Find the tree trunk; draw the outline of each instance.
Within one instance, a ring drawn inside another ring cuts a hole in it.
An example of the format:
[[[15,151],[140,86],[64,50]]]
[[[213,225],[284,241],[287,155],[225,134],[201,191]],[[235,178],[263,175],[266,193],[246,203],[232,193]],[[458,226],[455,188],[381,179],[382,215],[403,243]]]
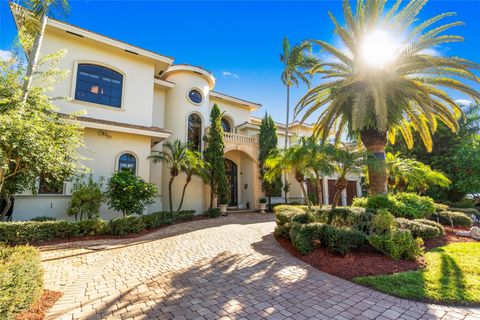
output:
[[[382,133],[375,129],[365,129],[360,132],[362,142],[368,151],[374,155],[377,160],[375,164],[371,164],[368,166],[369,186],[369,191],[371,195],[382,194],[388,194],[387,179],[387,171],[385,153],[385,148],[387,141],[386,133]]]
[[[11,201],[9,196],[7,195],[6,194],[3,198],[5,201],[5,206],[0,214],[0,221],[2,221],[6,218],[5,217],[9,210],[11,205]]]
[[[348,180],[344,177],[340,177],[339,179],[338,177],[336,184],[335,183],[336,189],[336,190],[332,204],[332,209],[335,209],[338,205],[341,198],[342,191],[346,188],[348,184]]]
[[[214,193],[212,184],[210,184],[210,203],[209,208],[212,209],[213,209]]]
[[[321,179],[320,174],[316,171],[315,170],[316,188],[316,197],[318,206],[322,206],[322,196],[323,196],[322,192],[321,183]]]
[[[300,185],[302,193],[305,199],[305,201],[309,210],[311,209],[311,205],[309,200],[308,197],[307,191],[305,188],[304,182],[305,178],[303,175],[297,172],[295,174],[295,178],[296,180]]]
[[[285,135],[284,150],[287,150],[289,141],[288,140],[289,125],[288,127],[289,120],[289,114],[290,94],[290,86],[287,85],[287,97],[286,112],[286,116]],[[287,176],[287,172],[284,172],[284,186],[285,188],[288,184]],[[288,204],[288,197],[286,189],[284,189],[285,204]]]
[[[185,185],[184,185],[182,193],[181,200],[180,204],[177,210],[177,212],[179,212],[183,204],[185,194],[186,190],[186,189],[191,180],[191,176],[187,176]]]
[[[169,188],[169,204],[170,212],[174,211],[173,210],[172,192],[172,186],[175,176],[173,175],[171,175],[171,179],[170,177],[168,188]]]
[[[40,23],[40,31],[36,34],[35,38],[30,54],[24,82],[23,85],[23,89],[22,104],[24,105],[26,102],[28,97],[29,91],[31,87],[33,78],[33,74],[36,68],[39,59],[41,46],[48,18],[46,12],[41,16]]]

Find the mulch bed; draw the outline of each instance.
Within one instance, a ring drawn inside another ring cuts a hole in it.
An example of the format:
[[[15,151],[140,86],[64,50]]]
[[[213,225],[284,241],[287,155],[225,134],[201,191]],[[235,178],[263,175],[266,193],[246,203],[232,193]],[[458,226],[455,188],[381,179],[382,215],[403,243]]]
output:
[[[320,247],[308,254],[302,255],[296,250],[288,239],[277,237],[277,240],[280,245],[294,256],[313,266],[319,270],[344,279],[350,280],[356,277],[365,276],[389,274],[423,268],[426,265],[422,257],[415,261],[395,261],[384,255],[367,248],[362,249],[351,253],[345,256],[342,256],[331,253],[325,248]],[[469,242],[476,241],[470,238],[455,236],[451,228],[446,228],[447,233],[445,236],[427,240],[425,242],[425,249],[429,250],[433,248],[455,242]],[[454,228],[457,230],[465,230],[465,228]]]
[[[20,313],[16,318],[16,320],[43,320],[46,312],[53,306],[58,299],[60,299],[63,293],[49,290],[44,290],[42,297],[33,305],[28,309]]]
[[[115,239],[122,239],[137,238],[156,231],[173,225],[185,223],[200,220],[211,219],[204,216],[195,216],[191,219],[187,220],[173,223],[160,226],[161,227],[150,229],[146,229],[142,232],[138,233],[123,235],[107,235],[85,236],[75,237],[62,239],[58,239],[46,241],[32,243],[29,245],[36,246],[45,246],[59,244],[75,242],[94,240]]]

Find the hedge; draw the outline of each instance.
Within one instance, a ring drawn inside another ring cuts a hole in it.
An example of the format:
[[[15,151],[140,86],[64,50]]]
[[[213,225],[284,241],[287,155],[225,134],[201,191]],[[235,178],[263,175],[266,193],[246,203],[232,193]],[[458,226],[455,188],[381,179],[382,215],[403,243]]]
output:
[[[315,221],[327,224],[330,224],[337,227],[345,227],[354,228],[364,232],[366,232],[369,227],[370,222],[373,216],[371,212],[366,211],[364,208],[354,207],[338,207],[334,209],[326,208],[328,209],[318,209],[313,212],[312,216]]]
[[[9,247],[5,246],[0,246],[0,319],[11,320],[15,319],[16,315],[34,303],[42,295],[43,281],[43,270],[41,266],[39,253],[35,248],[26,246]]]
[[[414,239],[410,230],[400,229],[395,229],[390,232],[385,234],[374,234],[369,236],[368,240],[371,246],[395,260],[405,259],[410,260],[414,260],[422,254],[422,250],[423,242],[421,238]]]
[[[445,231],[442,225],[432,221],[424,219],[420,219],[410,220],[403,218],[396,218],[396,220],[398,227],[403,229],[407,229],[411,231],[413,237],[417,238],[418,237],[424,239],[429,239],[438,237],[445,234]]]
[[[450,211],[461,212],[468,215],[470,217],[475,216],[478,221],[480,218],[480,211],[479,211],[475,208],[460,208],[450,207],[448,210]]]
[[[146,215],[138,216],[129,216],[125,218],[114,219],[107,223],[106,221],[100,219],[84,220],[76,222],[58,221],[37,221],[15,222],[0,222],[0,243],[4,243],[12,245],[32,243],[36,243],[58,239],[63,239],[81,236],[92,236],[104,234],[117,235],[123,235],[142,232],[145,229],[151,229],[174,222],[188,220],[193,218],[195,211],[191,210],[177,212],[158,212]]]
[[[219,208],[212,208],[210,209],[209,209],[204,212],[204,216],[211,218],[217,218],[219,217],[221,213]]]
[[[451,211],[441,211],[443,212],[438,212],[431,216],[429,220],[437,221],[443,225],[468,227],[472,226],[473,222],[473,221],[470,217],[465,214],[461,212]]]

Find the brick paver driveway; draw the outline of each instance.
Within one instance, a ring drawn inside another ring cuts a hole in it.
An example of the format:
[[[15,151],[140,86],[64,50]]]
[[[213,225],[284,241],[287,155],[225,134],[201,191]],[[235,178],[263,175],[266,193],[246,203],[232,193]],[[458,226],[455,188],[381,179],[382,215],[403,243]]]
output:
[[[292,257],[277,244],[272,235],[274,224],[272,215],[245,213],[217,219],[202,220],[171,226],[139,238],[124,240],[99,240],[43,247],[42,252],[47,289],[62,291],[64,295],[49,312],[47,319],[213,319],[261,319],[476,319],[480,319],[480,309],[447,307],[411,302],[388,296],[321,272]],[[86,247],[101,244],[107,245],[103,250],[93,250]]]

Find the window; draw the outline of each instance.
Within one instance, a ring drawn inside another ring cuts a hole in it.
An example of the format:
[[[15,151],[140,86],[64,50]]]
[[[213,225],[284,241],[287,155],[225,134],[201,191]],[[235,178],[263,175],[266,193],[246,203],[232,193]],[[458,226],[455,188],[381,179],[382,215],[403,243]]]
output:
[[[77,70],[77,75],[75,95],[75,99],[88,102],[119,108],[121,107],[123,76],[117,72],[105,67],[91,64],[79,64]]]
[[[232,132],[230,123],[227,118],[223,118],[222,117],[221,122],[223,129],[224,132]]]
[[[56,181],[44,175],[41,175],[39,181],[39,186],[38,193],[41,194],[63,194],[63,189],[64,185],[62,181]]]
[[[188,93],[188,97],[191,102],[195,104],[199,104],[202,102],[203,98],[203,97],[200,91],[196,90],[197,89],[193,89]]]
[[[136,160],[135,156],[129,153],[124,153],[119,157],[118,164],[118,171],[125,170],[129,170],[134,173],[136,173]]]
[[[188,134],[187,139],[189,147],[193,150],[201,152],[201,136],[202,124],[200,116],[196,114],[191,114],[188,119]]]

